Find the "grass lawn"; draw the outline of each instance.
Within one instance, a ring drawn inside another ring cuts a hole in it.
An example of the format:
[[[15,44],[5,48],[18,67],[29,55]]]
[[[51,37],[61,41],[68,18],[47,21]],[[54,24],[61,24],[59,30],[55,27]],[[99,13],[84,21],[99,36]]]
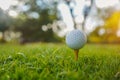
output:
[[[30,44],[24,45],[12,44],[0,44],[0,80],[120,80],[120,45],[112,45],[103,44],[105,45],[95,44],[88,44],[81,49],[79,53],[79,57],[78,61],[75,61],[74,59],[74,55],[73,51],[63,44],[55,44],[49,43],[43,44],[39,43],[37,44]]]

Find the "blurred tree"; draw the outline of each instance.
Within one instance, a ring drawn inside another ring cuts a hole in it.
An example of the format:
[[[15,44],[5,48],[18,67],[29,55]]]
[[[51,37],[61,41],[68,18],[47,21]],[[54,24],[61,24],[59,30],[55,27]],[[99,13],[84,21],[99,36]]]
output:
[[[53,20],[57,19],[56,3],[57,2],[48,3],[43,0],[21,0],[22,4],[23,2],[22,8],[23,6],[23,10],[20,11],[19,17],[15,19],[15,23],[13,29],[21,32],[22,33],[21,40],[22,43],[29,41],[53,41],[55,40],[53,30],[48,27],[49,28],[45,31],[43,31],[42,27],[43,25],[47,25],[48,23],[52,23],[53,21]],[[20,7],[16,5],[17,6],[10,7],[15,10],[16,10]]]
[[[8,31],[8,29],[10,25],[11,20],[10,16],[8,16],[1,8],[0,10],[0,32],[2,32],[2,38],[1,42],[5,42],[5,34],[4,34],[7,29]]]
[[[118,11],[119,12],[115,12],[105,21],[105,25],[104,26],[106,31],[105,40],[107,40],[109,42],[120,42],[119,40],[120,40],[119,38],[118,40],[119,36],[117,36],[117,31],[118,31],[120,27],[119,23],[120,25],[120,12]],[[120,34],[119,33],[119,35],[120,35]]]
[[[110,17],[106,18],[105,23],[101,28],[101,26],[96,28],[90,35],[89,37],[89,41],[96,42],[111,43],[119,43],[120,41],[120,33],[118,33],[120,30],[120,12],[118,11],[117,11],[113,13]]]
[[[101,38],[98,32],[99,32],[100,28],[101,27],[97,27],[88,37],[88,42],[96,43],[100,43],[101,42]]]

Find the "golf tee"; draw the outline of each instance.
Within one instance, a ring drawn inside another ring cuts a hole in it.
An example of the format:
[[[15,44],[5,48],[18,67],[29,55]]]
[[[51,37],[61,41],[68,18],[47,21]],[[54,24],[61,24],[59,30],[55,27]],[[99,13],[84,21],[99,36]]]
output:
[[[75,56],[75,60],[77,61],[78,60],[78,56],[79,50],[74,50]]]

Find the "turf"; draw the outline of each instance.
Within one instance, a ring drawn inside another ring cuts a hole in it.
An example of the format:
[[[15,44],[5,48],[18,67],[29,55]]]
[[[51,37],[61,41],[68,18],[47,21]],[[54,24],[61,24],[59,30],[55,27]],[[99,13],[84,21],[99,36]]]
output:
[[[53,44],[51,43],[47,44],[40,43],[36,44],[17,45],[13,44],[0,44],[0,80],[120,80],[120,45],[111,45],[103,44],[105,45],[97,44],[88,44],[82,48],[79,52],[79,57],[78,61],[75,61],[74,59],[74,55],[73,51],[63,44]]]

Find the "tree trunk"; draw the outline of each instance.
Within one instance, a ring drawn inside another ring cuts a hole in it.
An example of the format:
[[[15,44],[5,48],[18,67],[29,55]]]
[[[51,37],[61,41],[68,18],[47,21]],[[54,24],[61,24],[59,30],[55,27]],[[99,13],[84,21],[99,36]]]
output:
[[[1,42],[4,43],[6,42],[5,37],[5,32],[2,32],[2,37]]]

